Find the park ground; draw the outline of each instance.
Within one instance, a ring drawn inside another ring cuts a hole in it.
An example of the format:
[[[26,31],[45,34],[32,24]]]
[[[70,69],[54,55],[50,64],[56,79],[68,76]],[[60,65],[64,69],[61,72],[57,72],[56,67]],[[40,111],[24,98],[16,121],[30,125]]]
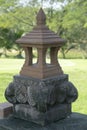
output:
[[[69,74],[69,80],[75,85],[78,90],[79,95],[77,100],[72,105],[72,111],[82,113],[87,114],[87,59],[60,59],[59,62],[65,74]],[[4,96],[4,92],[9,83],[12,82],[13,76],[14,75],[18,75],[21,68],[24,62],[24,59],[0,59],[0,102],[5,102],[6,100]]]

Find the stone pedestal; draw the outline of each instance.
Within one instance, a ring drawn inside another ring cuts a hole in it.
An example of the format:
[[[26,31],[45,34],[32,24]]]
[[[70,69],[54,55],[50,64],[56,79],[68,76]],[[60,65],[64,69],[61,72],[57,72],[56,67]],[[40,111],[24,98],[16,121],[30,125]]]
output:
[[[43,126],[53,122],[57,121],[61,119],[63,119],[67,117],[71,114],[71,105],[69,104],[61,104],[56,106],[49,110],[44,113],[45,112],[40,112],[35,108],[34,107],[32,108],[28,105],[22,104],[18,104],[14,106],[14,114],[13,112],[14,117],[26,120],[32,122],[39,124]]]
[[[15,117],[33,122],[34,122],[41,125],[45,125],[62,119],[65,118],[71,114],[71,104],[77,97],[78,96],[77,91],[73,84],[72,83],[68,81],[68,75],[63,74],[63,75],[53,77],[44,79],[39,79],[27,77],[21,76],[14,76],[14,78],[13,82],[9,84],[8,88],[6,90],[5,95],[7,100],[12,103],[14,108],[13,113],[14,111],[14,117]]]
[[[6,119],[0,120],[0,130],[87,130],[87,115],[85,115],[77,113],[72,113],[70,117],[69,115],[66,119],[63,119],[54,123],[52,123],[46,126],[42,126],[32,123],[28,121],[20,120],[22,119],[17,119],[13,117],[8,118]]]

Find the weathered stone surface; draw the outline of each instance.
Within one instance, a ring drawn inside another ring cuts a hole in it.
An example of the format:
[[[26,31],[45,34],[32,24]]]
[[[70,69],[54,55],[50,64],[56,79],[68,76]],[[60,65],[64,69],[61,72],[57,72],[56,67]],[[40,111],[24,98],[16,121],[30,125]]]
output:
[[[23,103],[28,104],[32,107],[36,107],[39,111],[46,112],[49,108],[54,106],[55,105],[65,103],[71,103],[75,100],[77,99],[78,95],[77,91],[73,84],[72,83],[68,81],[68,75],[60,75],[62,76],[51,77],[53,78],[40,79],[42,80],[28,77],[20,76],[14,76],[14,80],[13,82],[9,84],[8,88],[7,88],[5,93],[6,99],[10,102],[14,104],[20,103],[21,104]]]
[[[62,76],[57,76],[49,78],[43,79],[37,79],[28,77],[20,76],[14,76],[14,78],[13,82],[9,84],[8,88],[7,88],[5,93],[6,99],[10,102],[14,104],[14,115],[19,118],[35,122],[39,124],[46,124],[46,122],[50,122],[50,123],[60,119],[65,118],[71,113],[71,103],[77,99],[78,95],[77,91],[73,84],[72,83],[68,81],[68,75],[60,75]],[[32,116],[31,114],[32,112]],[[37,114],[37,118],[36,116]],[[51,115],[51,119],[50,117]],[[49,120],[48,118],[49,116]]]
[[[44,113],[45,112],[41,112],[37,110],[37,109],[33,107],[33,108],[28,105],[22,104],[18,104],[14,106],[14,117],[15,117],[29,121],[39,124],[43,126],[48,124],[59,120],[67,117],[71,114],[71,104],[62,104],[55,106]]]
[[[0,120],[0,130],[87,130],[87,115],[85,115],[77,113],[72,113],[72,114],[71,116],[67,118],[54,123],[48,125],[43,127],[39,125],[37,125],[33,123],[29,122],[19,119],[18,119],[11,117],[7,119]]]

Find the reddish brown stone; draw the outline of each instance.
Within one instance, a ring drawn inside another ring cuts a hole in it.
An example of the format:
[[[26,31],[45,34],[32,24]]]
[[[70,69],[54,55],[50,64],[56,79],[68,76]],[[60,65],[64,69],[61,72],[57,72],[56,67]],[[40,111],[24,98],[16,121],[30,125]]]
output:
[[[34,27],[32,31],[24,36],[17,40],[17,44],[18,43],[24,48],[26,57],[25,58],[25,62],[23,66],[21,71],[20,72],[21,75],[37,78],[41,79],[54,76],[63,74],[63,72],[58,62],[57,58],[57,54],[60,48],[60,47],[66,42],[62,39],[52,31],[46,26],[46,16],[41,8],[37,15],[36,20],[37,18],[37,23],[36,27]],[[37,64],[33,64],[32,59],[33,59],[32,48],[35,48],[33,47],[37,48],[38,54],[38,60]],[[48,47],[50,50],[50,59],[51,63],[49,64],[46,63],[46,54]]]
[[[12,115],[13,109],[13,105],[10,103],[6,102],[4,103],[0,103],[0,118],[3,118],[8,117],[11,113]]]

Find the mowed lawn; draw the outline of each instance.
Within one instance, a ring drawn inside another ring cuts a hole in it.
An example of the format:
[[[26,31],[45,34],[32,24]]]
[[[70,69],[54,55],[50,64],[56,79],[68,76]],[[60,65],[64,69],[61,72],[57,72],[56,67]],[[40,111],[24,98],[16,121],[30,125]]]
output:
[[[60,59],[62,60],[59,60],[61,66],[64,72],[64,73],[69,74],[69,80],[75,85],[78,90],[79,96],[76,102],[73,103],[72,107],[72,111],[87,114],[87,60],[83,60],[75,59],[71,60],[71,59],[66,60]],[[12,82],[13,76],[14,75],[20,74],[19,73],[19,72],[24,62],[24,60],[22,59],[0,59],[0,102],[2,102],[6,101],[4,97],[4,92],[6,87],[7,87],[10,82]]]

